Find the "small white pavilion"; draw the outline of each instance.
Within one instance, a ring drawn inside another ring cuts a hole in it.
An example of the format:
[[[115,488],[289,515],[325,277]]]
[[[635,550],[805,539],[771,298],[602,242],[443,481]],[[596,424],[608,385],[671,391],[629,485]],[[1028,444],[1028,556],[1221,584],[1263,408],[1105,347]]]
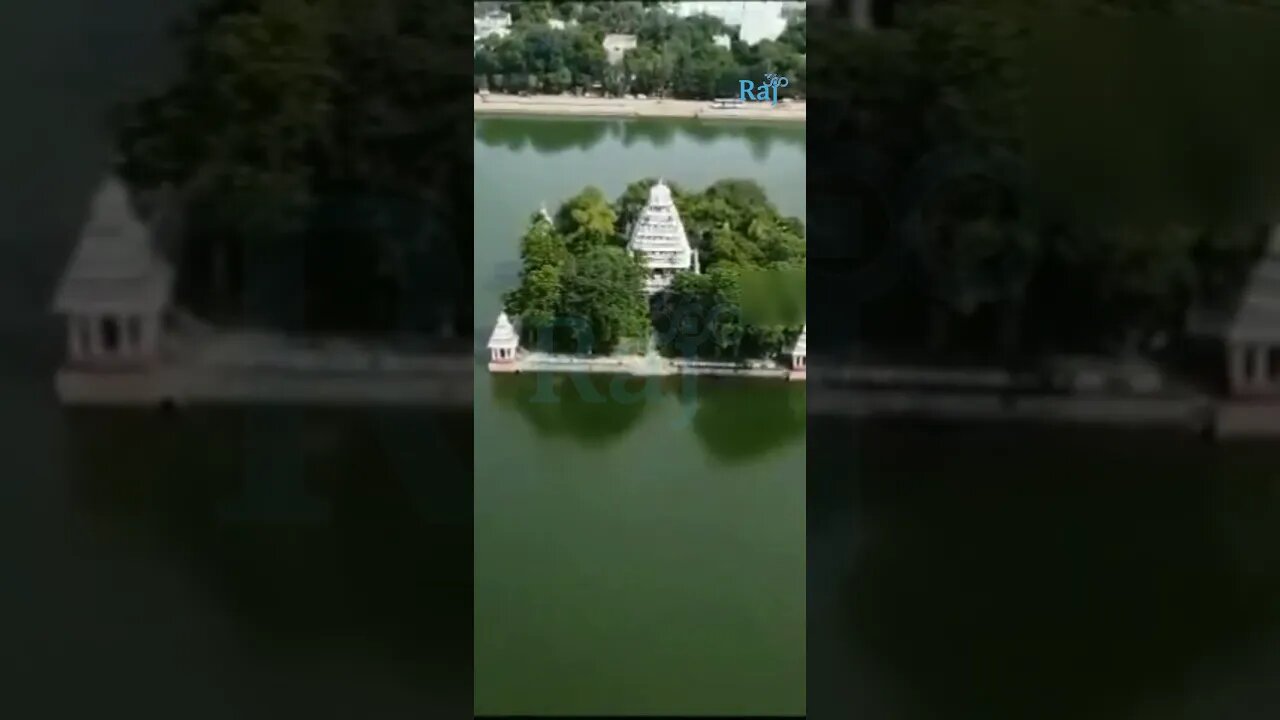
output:
[[[651,295],[668,287],[677,272],[690,270],[695,267],[695,258],[669,188],[660,180],[650,189],[648,200],[631,229],[627,249],[645,262],[651,273],[645,284],[645,292]]]
[[[1272,229],[1266,252],[1255,267],[1242,295],[1240,305],[1225,332],[1230,390],[1233,395],[1259,395],[1280,396],[1280,224]]]
[[[803,328],[794,345],[790,353],[792,370],[796,372],[805,372],[807,368],[807,344],[806,340],[807,332],[807,323]]]
[[[518,332],[505,312],[501,312],[498,317],[488,343],[488,348],[490,352],[490,370],[504,370],[511,366],[516,361],[519,342]]]
[[[93,198],[90,215],[55,295],[53,311],[68,318],[68,365],[89,368],[112,369],[144,366],[157,359],[164,315],[171,301],[173,274],[172,267],[155,253],[150,228],[138,218],[131,205],[128,189],[119,178],[111,176],[104,181]]]

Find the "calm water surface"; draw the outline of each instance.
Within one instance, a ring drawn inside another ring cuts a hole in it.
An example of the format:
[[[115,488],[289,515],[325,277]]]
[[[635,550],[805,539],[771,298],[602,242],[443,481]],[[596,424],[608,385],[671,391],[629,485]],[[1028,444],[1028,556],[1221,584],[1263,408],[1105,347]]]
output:
[[[173,66],[162,36],[169,18],[191,4],[142,1],[12,3],[0,77],[14,97],[0,121],[1,223],[0,353],[0,458],[0,628],[4,629],[5,708],[39,708],[45,717],[77,717],[123,707],[136,718],[465,717],[470,710],[464,657],[475,637],[479,708],[795,712],[808,689],[814,718],[1271,720],[1280,704],[1280,451],[1273,445],[1207,446],[1178,435],[983,427],[951,429],[794,420],[794,397],[759,386],[705,385],[688,404],[678,386],[645,404],[530,406],[523,380],[499,389],[478,372],[476,420],[476,628],[467,633],[467,570],[448,563],[467,556],[472,421],[465,413],[226,409],[167,418],[147,413],[68,412],[55,405],[49,383],[64,334],[47,313],[49,297],[110,151],[103,119],[110,105],[152,83]],[[804,213],[803,146],[780,129],[683,127],[679,124],[485,122],[476,143],[477,175],[488,187],[477,206],[477,321],[487,333],[501,291],[514,279],[515,240],[528,213],[595,182],[612,195],[635,177],[660,174],[695,186],[728,175],[756,177],[787,212]],[[808,652],[805,663],[805,444],[809,448]],[[456,705],[439,706],[448,687],[464,695]]]
[[[968,427],[865,423],[810,417],[807,424],[810,506],[809,555],[810,712],[813,717],[1140,719],[1264,720],[1280,708],[1280,448],[1273,443],[1210,444],[1178,433],[1059,427],[981,425]]]
[[[53,0],[5,6],[6,43],[0,44],[0,84],[10,101],[0,123],[0,217],[0,332],[6,347],[0,355],[0,538],[0,617],[6,673],[1,714],[75,718],[104,712],[140,718],[315,718],[470,717],[469,671],[458,663],[470,653],[470,443],[471,419],[468,411],[317,411],[292,408],[199,409],[168,416],[142,411],[68,411],[54,402],[52,378],[66,333],[48,312],[53,289],[85,216],[88,201],[112,156],[107,120],[112,106],[158,85],[177,64],[164,30],[196,2]]]
[[[803,389],[784,384],[698,381],[691,389],[674,382],[645,384],[632,380],[615,399],[609,399],[610,378],[592,378],[602,402],[560,378],[558,403],[535,403],[536,378],[491,377],[478,365],[475,401],[475,688],[477,713],[674,714],[802,714],[805,707],[805,457]],[[672,122],[573,120],[478,119],[475,125],[475,187],[477,350],[483,345],[499,308],[499,294],[517,281],[518,241],[530,215],[544,201],[550,208],[590,184],[615,198],[629,182],[653,175],[696,189],[725,177],[756,179],[784,213],[805,217],[804,129]]]

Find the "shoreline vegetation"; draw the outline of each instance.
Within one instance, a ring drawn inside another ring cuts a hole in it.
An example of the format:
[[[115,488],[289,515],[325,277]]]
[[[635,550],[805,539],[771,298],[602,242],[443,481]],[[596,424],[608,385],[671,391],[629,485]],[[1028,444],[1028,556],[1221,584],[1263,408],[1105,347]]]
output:
[[[759,83],[769,74],[787,78],[786,95],[798,99],[807,96],[807,25],[802,4],[782,11],[773,28],[751,27],[744,16],[729,24],[725,18],[702,13],[686,16],[668,4],[629,2],[523,2],[519,3],[476,3],[473,71],[474,89],[508,93],[546,93],[578,92],[616,97],[635,95],[700,100],[737,96],[743,78]]]
[[[396,334],[442,337],[464,335],[471,329],[470,236],[437,229],[457,208],[471,207],[470,188],[455,181],[461,168],[470,167],[470,154],[439,128],[461,109],[436,103],[450,79],[421,70],[427,48],[460,53],[464,48],[448,39],[449,15],[462,9],[380,0],[352,3],[314,2],[218,2],[203,0],[174,33],[185,67],[161,88],[121,107],[113,123],[118,158],[113,169],[137,195],[174,193],[172,242],[166,242],[176,273],[175,301],[200,317],[231,327],[260,327],[283,333],[383,338]]]
[[[780,102],[776,105],[762,102],[744,103],[730,107],[718,108],[713,101],[666,98],[626,98],[549,95],[523,96],[491,93],[474,95],[473,110],[476,116],[486,115],[656,119],[661,118],[680,118],[706,120],[736,120],[805,123],[807,118],[806,102],[802,101]]]

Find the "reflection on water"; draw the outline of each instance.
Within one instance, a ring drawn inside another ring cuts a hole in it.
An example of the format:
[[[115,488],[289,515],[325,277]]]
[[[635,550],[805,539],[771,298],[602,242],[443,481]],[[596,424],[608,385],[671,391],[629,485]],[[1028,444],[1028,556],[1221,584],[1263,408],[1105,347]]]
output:
[[[476,140],[487,147],[519,151],[527,147],[543,155],[573,150],[586,151],[607,140],[618,140],[624,148],[647,145],[657,148],[667,147],[680,137],[701,144],[737,139],[745,141],[754,160],[767,160],[773,147],[779,145],[801,148],[805,147],[805,130],[802,124],[723,122],[711,122],[692,119],[632,119],[602,120],[598,118],[572,119],[568,118],[487,117],[474,121]]]
[[[800,385],[776,381],[761,381],[684,377],[641,378],[617,375],[583,374],[524,374],[492,376],[492,395],[501,407],[512,408],[542,436],[568,438],[587,446],[604,446],[623,437],[638,424],[647,410],[674,401],[679,404],[679,412],[663,415],[672,423],[690,432],[713,458],[730,463],[756,459],[804,438],[805,422],[804,388]]]
[[[73,503],[102,541],[121,541],[184,558],[214,602],[234,618],[247,643],[301,663],[313,652],[343,653],[349,666],[370,667],[415,695],[453,695],[468,682],[470,667],[456,660],[469,654],[470,634],[455,621],[470,614],[471,588],[457,581],[470,575],[470,488],[469,481],[471,415],[423,410],[327,410],[280,408],[226,408],[183,411],[173,415],[133,411],[78,410],[68,413]]]
[[[767,381],[702,379],[692,426],[695,434],[713,457],[725,462],[746,462],[766,455],[793,442],[803,441],[805,434],[805,389],[803,385],[779,381]]]
[[[808,464],[811,505],[810,561],[839,579],[834,586],[810,586],[812,647],[824,646],[816,666],[840,664],[841,669],[812,680],[814,707],[869,708],[896,718],[1250,717],[1200,703],[1208,697],[1223,700],[1215,683],[1261,661],[1261,669],[1244,675],[1274,677],[1280,668],[1276,657],[1257,654],[1280,630],[1280,447],[1213,446],[1158,432],[1125,432],[1064,428],[954,427],[814,421],[808,427],[816,457]],[[1136,706],[1164,707],[1165,714],[1133,715]],[[1202,711],[1169,715],[1167,709],[1198,704]],[[817,637],[839,628],[838,643]],[[848,686],[866,691],[861,698],[845,695]]]
[[[805,517],[803,389],[765,382],[718,382],[698,377],[690,393],[680,378],[637,378],[597,375],[494,375],[477,366],[475,381],[475,711],[491,715],[803,715],[805,706]],[[593,184],[613,198],[638,178],[660,176],[688,187],[703,187],[723,177],[755,178],[786,214],[804,216],[804,127],[613,119],[481,118],[475,121],[476,351],[482,359],[503,290],[514,285],[519,266],[519,238],[540,202],[553,203]],[[539,382],[548,383],[558,402],[539,402]],[[770,158],[761,163],[752,137]]]
[[[627,393],[644,393],[646,383],[644,379],[578,374],[572,375],[494,375],[492,382],[493,397],[504,407],[513,408],[543,436],[572,438],[586,445],[604,445],[625,435],[640,419],[649,405],[644,398],[631,402],[618,402],[616,389],[620,388]]]

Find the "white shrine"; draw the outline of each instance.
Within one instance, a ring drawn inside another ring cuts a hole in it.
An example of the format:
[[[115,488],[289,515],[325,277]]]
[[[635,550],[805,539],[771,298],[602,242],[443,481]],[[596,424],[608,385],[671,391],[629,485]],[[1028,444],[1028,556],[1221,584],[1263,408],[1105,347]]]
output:
[[[645,283],[645,292],[651,295],[668,287],[678,271],[696,270],[697,259],[689,244],[686,233],[669,188],[660,180],[650,189],[647,203],[632,226],[628,240],[627,249],[645,262],[650,274]]]
[[[1228,373],[1231,393],[1238,396],[1257,395],[1280,396],[1280,225],[1273,227],[1266,251],[1253,270],[1237,311],[1226,330],[1225,336],[1228,359]]]
[[[144,366],[157,359],[164,315],[170,304],[173,281],[173,269],[153,250],[151,229],[139,219],[131,206],[128,190],[120,179],[109,176],[98,189],[92,201],[91,213],[56,292],[53,311],[66,317],[68,328],[67,365],[90,369],[128,369]]]
[[[805,325],[791,350],[791,366],[793,371],[804,372],[807,368],[807,345],[806,341],[807,329],[807,325]]]
[[[498,317],[488,343],[490,358],[489,367],[491,371],[504,371],[512,368],[517,358],[519,336],[517,331],[505,312],[501,312]]]

